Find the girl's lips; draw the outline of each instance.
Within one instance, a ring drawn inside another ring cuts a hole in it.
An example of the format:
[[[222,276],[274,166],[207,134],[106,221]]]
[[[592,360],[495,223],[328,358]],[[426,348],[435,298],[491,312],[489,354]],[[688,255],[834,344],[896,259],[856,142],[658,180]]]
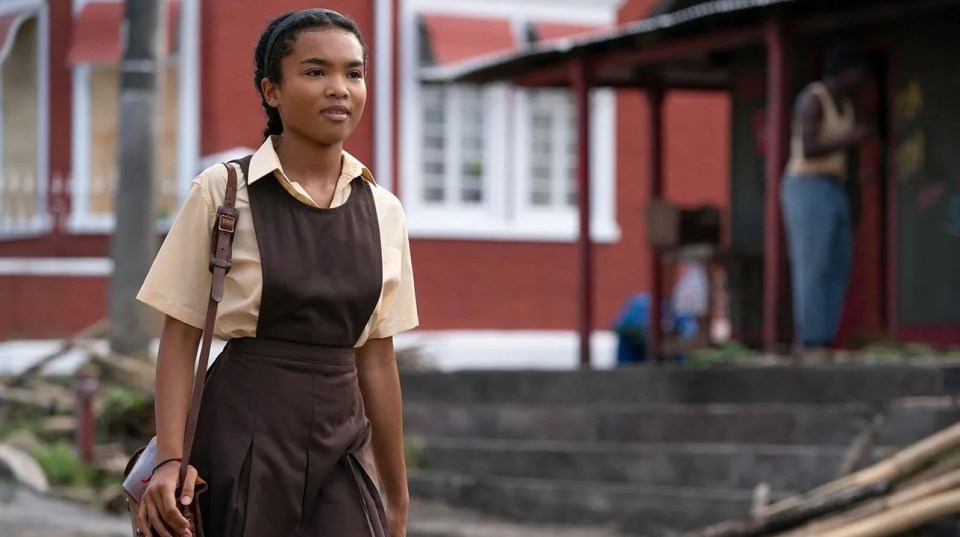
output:
[[[337,122],[341,122],[345,121],[349,118],[349,114],[346,110],[330,109],[322,111],[322,115],[326,118],[331,121]]]

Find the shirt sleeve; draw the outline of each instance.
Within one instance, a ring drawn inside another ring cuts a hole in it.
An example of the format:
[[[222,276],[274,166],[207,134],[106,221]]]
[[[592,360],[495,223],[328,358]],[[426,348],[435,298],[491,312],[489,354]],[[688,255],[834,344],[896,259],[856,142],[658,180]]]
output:
[[[392,285],[385,285],[382,308],[382,312],[370,336],[371,340],[391,337],[396,334],[415,328],[419,325],[411,256],[405,218],[401,210],[400,219],[400,227],[402,231],[401,243],[399,248],[389,247],[385,249],[384,266],[385,271],[399,271],[398,281]]]
[[[193,182],[186,200],[179,212],[155,259],[137,296],[138,300],[165,314],[197,328],[204,326],[212,277],[209,268],[211,229],[215,214],[212,202],[205,191],[202,175]]]

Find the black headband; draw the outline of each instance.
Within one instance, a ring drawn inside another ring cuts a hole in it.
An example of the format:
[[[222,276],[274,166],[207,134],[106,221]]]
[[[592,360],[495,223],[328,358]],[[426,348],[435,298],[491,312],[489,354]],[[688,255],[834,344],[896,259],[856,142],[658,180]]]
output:
[[[319,8],[313,8],[289,13],[279,22],[272,31],[268,39],[263,58],[264,68],[264,74],[269,73],[269,61],[276,39],[290,26],[295,22],[301,20],[303,16],[308,14],[323,15],[334,15],[342,17],[340,13],[329,9]]]

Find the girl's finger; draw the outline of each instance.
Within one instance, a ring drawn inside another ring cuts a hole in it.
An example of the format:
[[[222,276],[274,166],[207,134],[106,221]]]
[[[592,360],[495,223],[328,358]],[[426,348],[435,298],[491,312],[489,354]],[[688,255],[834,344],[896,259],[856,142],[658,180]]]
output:
[[[149,506],[149,510],[148,515],[150,524],[154,532],[161,537],[174,537],[166,528],[161,517],[158,509],[155,504],[151,503]]]

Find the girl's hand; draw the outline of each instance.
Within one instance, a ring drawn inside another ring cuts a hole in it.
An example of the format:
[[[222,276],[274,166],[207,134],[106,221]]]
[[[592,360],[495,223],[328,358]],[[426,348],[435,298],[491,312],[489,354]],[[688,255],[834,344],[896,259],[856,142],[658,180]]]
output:
[[[143,534],[149,537],[191,537],[189,522],[179,510],[175,496],[179,475],[179,466],[175,464],[166,464],[156,470],[144,494],[138,514],[138,525]],[[188,505],[192,502],[197,476],[197,470],[190,465],[181,494],[181,501],[184,505]]]

